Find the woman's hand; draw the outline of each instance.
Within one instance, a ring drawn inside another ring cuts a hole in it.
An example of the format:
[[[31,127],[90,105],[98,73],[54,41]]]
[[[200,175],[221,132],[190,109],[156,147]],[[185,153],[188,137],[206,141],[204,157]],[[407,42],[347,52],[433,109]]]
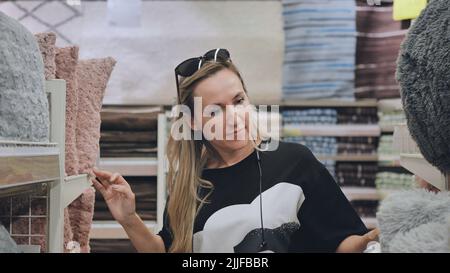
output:
[[[361,253],[366,249],[369,242],[374,241],[378,241],[378,237],[380,232],[381,231],[377,228],[361,236],[355,235],[347,237],[344,241],[343,240],[336,251],[336,252],[341,253]]]
[[[119,173],[111,173],[106,171],[102,171],[94,168],[93,173],[101,182],[97,181],[95,178],[91,179],[95,188],[102,194],[110,211],[113,216],[120,224],[125,225],[133,219],[136,215],[135,195],[132,191],[130,186],[124,178]]]

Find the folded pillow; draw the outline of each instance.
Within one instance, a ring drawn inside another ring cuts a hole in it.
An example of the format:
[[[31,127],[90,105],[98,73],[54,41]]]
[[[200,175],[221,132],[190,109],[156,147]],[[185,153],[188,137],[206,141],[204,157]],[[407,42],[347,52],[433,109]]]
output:
[[[45,32],[41,33],[35,34],[43,59],[45,71],[45,79],[48,80],[55,79],[56,66],[55,63],[55,49],[56,37],[55,33],[51,32]]]
[[[68,176],[75,175],[78,173],[78,157],[76,145],[76,129],[77,123],[78,101],[78,95],[76,71],[78,61],[79,49],[77,46],[61,48],[56,48],[56,54],[55,58],[56,68],[56,79],[64,79],[66,82],[66,107],[65,142],[65,171]]]
[[[76,140],[79,163],[78,173],[89,173],[94,166],[99,155],[99,145],[101,120],[100,115],[104,94],[108,81],[116,62],[113,58],[98,59],[84,60],[78,62],[76,74],[78,85],[78,110],[76,134]],[[95,195],[93,188],[86,191],[69,206],[69,211],[70,221],[72,228],[74,241],[80,242],[81,252],[89,252],[89,234],[93,218]]]

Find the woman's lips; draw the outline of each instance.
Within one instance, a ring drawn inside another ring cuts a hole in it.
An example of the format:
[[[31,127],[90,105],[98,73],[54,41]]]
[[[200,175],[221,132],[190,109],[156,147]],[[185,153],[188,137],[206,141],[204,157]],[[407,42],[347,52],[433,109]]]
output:
[[[238,130],[233,130],[233,132],[232,133],[228,133],[226,136],[228,137],[226,138],[235,137],[236,137],[244,131],[245,131],[245,127],[242,128]]]

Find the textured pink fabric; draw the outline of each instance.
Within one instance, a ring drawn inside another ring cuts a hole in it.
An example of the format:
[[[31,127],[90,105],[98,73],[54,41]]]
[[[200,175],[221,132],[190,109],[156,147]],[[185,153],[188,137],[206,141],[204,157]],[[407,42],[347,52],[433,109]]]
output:
[[[100,114],[103,99],[108,80],[115,65],[116,61],[112,58],[108,57],[103,59],[95,59],[79,61],[76,70],[76,74],[78,85],[78,110],[76,134],[76,139],[79,164],[79,173],[89,173],[94,166],[99,155],[99,150],[100,128],[101,123]],[[80,242],[81,252],[89,252],[89,234],[93,217],[95,194],[93,187],[84,193],[69,206],[69,211],[74,241]]]
[[[43,59],[45,70],[45,80],[55,79],[55,73],[56,69],[55,62],[55,47],[56,37],[55,33],[51,32],[46,32],[35,34]]]
[[[76,70],[78,59],[79,48],[75,45],[70,47],[60,48],[56,48],[55,62],[56,66],[56,79],[64,79],[66,82],[66,106],[65,151],[65,173],[69,176],[78,174],[78,157],[76,145],[76,132],[77,120],[78,102]]]
[[[80,243],[81,251],[82,253],[86,253],[90,252],[89,241],[89,236],[92,223],[93,219],[94,206],[95,200],[95,192],[92,187],[84,192],[81,196],[71,203],[69,207],[70,223],[73,233],[73,241]]]
[[[79,107],[77,122],[77,146],[79,158],[79,173],[87,173],[92,169],[96,162],[99,152],[100,126],[101,122],[100,113],[105,90],[110,76],[116,61],[112,58],[106,58],[102,59],[95,59],[78,62],[77,71]]]
[[[73,235],[72,228],[70,222],[69,214],[69,210],[70,209],[66,208],[64,210],[64,252],[70,252],[70,250],[68,247],[68,243],[71,241],[73,241]]]

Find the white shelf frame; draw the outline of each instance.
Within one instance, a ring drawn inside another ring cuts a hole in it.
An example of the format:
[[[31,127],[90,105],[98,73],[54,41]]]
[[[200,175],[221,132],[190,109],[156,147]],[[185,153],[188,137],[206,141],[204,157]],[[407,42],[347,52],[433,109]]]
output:
[[[157,232],[162,229],[164,221],[164,212],[166,204],[167,194],[167,184],[166,179],[167,175],[168,165],[166,154],[166,147],[168,139],[169,126],[168,117],[168,113],[163,113],[158,115],[158,147],[157,154],[158,158],[157,183],[157,219],[155,228]]]
[[[287,124],[283,126],[282,133],[284,137],[307,136],[327,136],[344,137],[348,136],[361,137],[376,137],[380,136],[381,132],[379,125],[367,125],[353,124],[349,125],[345,124],[341,124],[307,125],[300,124],[293,125]]]
[[[380,199],[380,195],[376,188],[368,187],[348,187],[344,186],[340,188],[349,201],[360,200],[378,200]]]
[[[157,144],[158,142],[157,158],[101,158],[99,164],[99,168],[114,172],[118,172],[125,176],[157,176],[157,188],[156,221],[144,221],[150,231],[157,233],[162,227],[167,195],[166,186],[167,165],[166,156],[166,146],[168,137],[167,134],[169,124],[167,114],[162,113],[158,115],[158,134]],[[101,220],[93,221],[90,237],[93,239],[127,239],[128,237],[121,225],[115,221]]]
[[[418,146],[411,136],[406,124],[395,126],[394,139],[394,147],[399,150],[400,158],[400,163],[405,169],[422,178],[426,181],[442,191],[449,191],[450,183],[450,175],[441,172],[427,161],[420,152]]]
[[[94,221],[91,228],[90,235],[90,239],[127,239],[129,238],[122,226],[118,222],[114,221],[107,221],[101,220],[103,221]],[[156,225],[157,227],[156,221],[144,221],[144,223],[151,232],[155,233],[157,232]]]
[[[330,160],[342,162],[354,162],[352,161],[361,162],[377,162],[378,160],[378,155],[376,154],[347,154],[327,155],[322,155],[318,154],[319,155],[316,155],[317,159],[321,161],[324,160]]]
[[[35,157],[54,155],[56,160],[50,164],[58,170],[50,177],[45,177],[37,181],[31,181],[23,183],[13,183],[2,187],[2,189],[33,183],[48,183],[48,196],[49,200],[47,234],[47,252],[54,253],[59,253],[63,252],[64,242],[64,208],[72,201],[76,198],[86,189],[90,187],[90,182],[87,175],[81,175],[74,177],[65,178],[65,123],[66,101],[66,82],[63,80],[51,80],[45,82],[45,93],[48,97],[50,125],[50,142],[35,143],[10,141],[5,144],[17,145],[17,148],[10,147],[2,148],[3,156],[14,157],[28,155],[37,156]]]
[[[81,194],[85,190],[90,187],[91,183],[86,175],[65,178],[65,124],[66,102],[66,82],[63,80],[51,80],[46,82],[45,86],[46,92],[49,96],[50,116],[50,141],[58,143],[59,149],[59,169],[60,173],[59,178],[49,183],[49,205],[48,252],[55,253],[60,253],[64,252],[64,209],[67,205]],[[66,179],[69,183],[65,183]]]
[[[111,172],[115,172],[119,173],[124,176],[157,176],[158,166],[158,159],[153,157],[143,158],[112,158],[104,157],[99,159],[99,168],[107,170]]]

